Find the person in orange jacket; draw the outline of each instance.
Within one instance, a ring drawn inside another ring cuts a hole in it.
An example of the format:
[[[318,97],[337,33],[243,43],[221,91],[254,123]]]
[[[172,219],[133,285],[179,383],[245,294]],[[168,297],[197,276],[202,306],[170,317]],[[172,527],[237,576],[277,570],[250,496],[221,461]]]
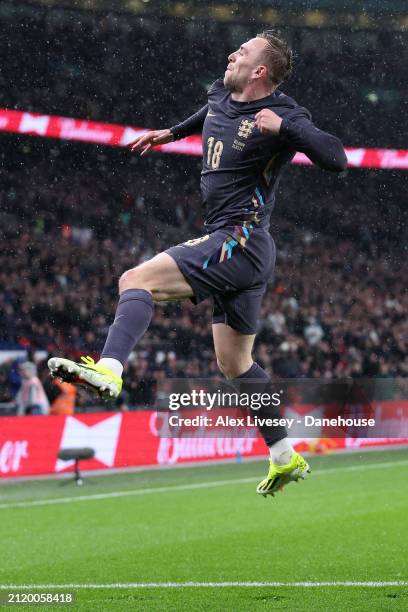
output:
[[[74,415],[75,403],[77,391],[75,385],[61,381],[54,378],[53,383],[58,389],[58,394],[52,402],[50,406],[50,415]]]

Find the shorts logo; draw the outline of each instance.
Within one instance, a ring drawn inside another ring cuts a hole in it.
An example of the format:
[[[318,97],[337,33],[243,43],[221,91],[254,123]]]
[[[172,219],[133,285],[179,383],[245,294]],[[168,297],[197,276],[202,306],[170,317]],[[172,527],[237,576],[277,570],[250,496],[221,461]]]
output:
[[[246,139],[250,136],[255,125],[255,121],[250,121],[247,119],[245,119],[241,121],[241,122],[238,129],[238,136]]]
[[[189,240],[182,244],[189,246],[195,246],[209,239],[210,235],[206,235],[199,238]]]

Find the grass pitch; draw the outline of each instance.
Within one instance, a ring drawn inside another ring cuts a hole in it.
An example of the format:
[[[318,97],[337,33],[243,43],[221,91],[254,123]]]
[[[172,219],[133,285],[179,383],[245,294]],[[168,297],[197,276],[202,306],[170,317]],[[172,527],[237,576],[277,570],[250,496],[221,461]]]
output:
[[[83,489],[73,486],[60,487],[55,480],[0,484],[0,538],[2,553],[0,585],[35,585],[30,591],[50,592],[52,585],[75,585],[66,589],[75,593],[76,603],[67,609],[90,610],[211,610],[246,611],[276,609],[289,610],[408,610],[408,453],[407,449],[347,455],[330,455],[311,458],[312,474],[305,482],[291,485],[275,498],[264,499],[255,494],[255,485],[265,474],[266,462],[252,462],[90,477]],[[29,607],[51,611],[65,606],[37,605]],[[287,586],[275,583],[299,583]]]

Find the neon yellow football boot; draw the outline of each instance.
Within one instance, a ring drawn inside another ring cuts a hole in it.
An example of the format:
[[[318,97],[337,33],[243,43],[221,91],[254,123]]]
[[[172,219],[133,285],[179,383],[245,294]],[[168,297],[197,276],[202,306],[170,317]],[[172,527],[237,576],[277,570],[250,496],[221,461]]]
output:
[[[77,363],[68,359],[57,357],[53,357],[48,360],[48,366],[52,377],[58,377],[64,381],[78,385],[82,385],[90,389],[104,399],[110,399],[118,397],[122,388],[122,379],[117,376],[108,368],[95,364],[94,360],[90,357],[80,357],[84,363]]]
[[[270,458],[270,467],[267,476],[258,485],[256,490],[258,494],[262,495],[266,498],[268,494],[274,496],[276,492],[283,489],[283,487],[293,481],[296,482],[300,479],[304,480],[307,473],[310,473],[310,467],[304,458],[294,451],[291,461],[288,464],[281,466],[274,464]]]

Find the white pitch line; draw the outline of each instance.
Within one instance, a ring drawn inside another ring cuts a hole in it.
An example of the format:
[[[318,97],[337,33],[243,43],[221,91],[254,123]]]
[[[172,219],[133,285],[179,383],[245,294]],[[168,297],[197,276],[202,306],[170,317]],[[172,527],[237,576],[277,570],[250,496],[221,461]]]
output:
[[[144,495],[155,493],[165,493],[173,491],[181,491],[193,489],[197,489],[229,485],[233,483],[254,482],[254,478],[246,478],[244,479],[233,479],[218,481],[211,481],[186,485],[180,485],[148,488],[125,491],[121,491],[72,497],[37,500],[25,502],[20,502],[0,504],[0,509],[6,508],[25,507],[38,506],[69,503],[79,501],[98,500],[105,499]]]
[[[292,587],[309,588],[332,587],[367,587],[371,588],[390,587],[399,587],[408,586],[408,581],[326,581],[314,582],[310,581],[300,582],[284,582],[274,581],[268,582],[232,581],[230,582],[165,582],[131,583],[95,584],[83,584],[71,583],[67,584],[5,585],[0,585],[0,590],[15,589],[27,590],[28,589],[132,589],[155,588],[217,588],[240,587]]]
[[[159,493],[163,493],[194,490],[247,483],[253,483],[255,479],[253,477],[247,478],[239,478],[224,480],[204,482],[189,484],[147,488],[143,489],[96,494],[38,500],[33,500],[25,502],[13,502],[0,504],[0,509],[41,506],[72,503],[76,502],[116,498],[145,495]],[[379,463],[374,463],[358,466],[345,466],[316,472],[313,476],[328,475],[335,473],[349,472],[396,467],[404,465],[408,465],[408,460]]]

